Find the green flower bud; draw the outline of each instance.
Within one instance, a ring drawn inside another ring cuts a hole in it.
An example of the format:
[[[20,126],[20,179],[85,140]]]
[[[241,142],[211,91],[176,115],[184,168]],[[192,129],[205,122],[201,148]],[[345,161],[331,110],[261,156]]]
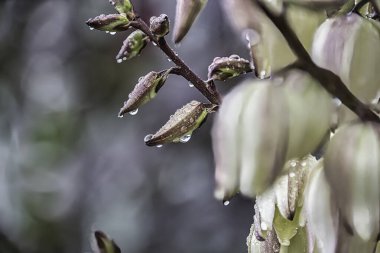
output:
[[[355,234],[365,241],[374,240],[379,233],[380,213],[380,130],[380,126],[374,123],[361,123],[342,127],[334,136],[329,144],[325,157],[324,163],[327,179],[332,189],[340,211],[344,219],[353,230]]]
[[[175,43],[179,43],[184,37],[187,33],[197,17],[206,4],[208,0],[177,0],[176,13],[174,29],[173,38]]]
[[[133,91],[128,95],[129,99],[125,102],[118,115],[119,117],[123,117],[125,113],[135,114],[140,106],[145,104],[154,98],[159,90],[164,84],[170,72],[170,69],[159,72],[150,71],[146,76],[140,77],[138,82]]]
[[[378,73],[378,67],[380,64],[380,23],[363,18],[354,13],[346,16],[340,16],[326,20],[318,29],[315,35],[312,48],[312,57],[315,63],[320,66],[329,69],[340,77],[354,95],[358,97],[364,103],[369,104],[376,96],[380,90],[380,76]],[[358,117],[349,111],[345,106],[342,106],[339,122],[347,122]]]
[[[106,15],[102,14],[102,15],[96,17],[88,20],[86,23],[90,28],[92,28],[103,31],[112,32],[122,31],[127,30],[129,26],[129,22],[128,18],[124,15],[120,14],[112,14]]]
[[[176,111],[174,115],[170,116],[169,121],[159,130],[155,134],[151,135],[147,135],[144,140],[147,146],[158,146],[162,145],[166,143],[175,142],[180,142],[184,143],[190,140],[193,131],[200,127],[205,120],[209,113],[213,112],[215,105],[208,104],[204,104],[193,100],[181,108]]]
[[[95,231],[93,235],[93,238],[91,246],[94,253],[121,253],[121,251],[120,249],[112,239],[107,236],[104,232],[100,231]]]
[[[147,41],[148,37],[146,34],[139,30],[133,32],[124,40],[123,45],[120,50],[116,57],[118,63],[120,63],[124,60],[128,60],[140,54],[147,44]]]
[[[208,68],[208,79],[219,80],[223,81],[229,78],[232,78],[251,71],[251,69],[249,61],[239,57],[238,55],[232,55],[229,57],[216,57]]]
[[[150,29],[152,33],[158,37],[162,37],[168,34],[169,32],[169,19],[167,15],[166,14],[162,14],[158,17],[154,16],[150,18]]]
[[[132,3],[128,0],[109,0],[109,1],[115,8],[120,14],[128,14],[132,12],[133,12],[133,7]]]

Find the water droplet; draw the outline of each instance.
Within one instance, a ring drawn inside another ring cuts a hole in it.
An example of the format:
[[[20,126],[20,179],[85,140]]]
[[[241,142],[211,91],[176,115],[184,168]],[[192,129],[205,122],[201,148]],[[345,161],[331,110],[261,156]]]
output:
[[[231,56],[230,54],[229,59],[235,60],[239,60],[240,58],[240,56],[235,54],[232,55]]]
[[[291,172],[290,174],[289,172],[289,177],[293,178],[294,176],[295,178],[295,173]]]
[[[178,56],[178,54],[179,53],[175,52],[175,55]]]
[[[123,118],[125,116],[121,114],[122,115],[118,115],[118,118]]]
[[[226,206],[228,206],[230,203],[230,201],[226,200],[224,202],[223,200],[223,205]]]
[[[122,63],[123,60],[121,59],[117,59],[117,63]]]
[[[262,79],[264,79],[266,76],[266,72],[267,71],[263,70],[259,73],[259,78]]]
[[[90,30],[94,30],[94,27],[89,27]]]
[[[157,43],[153,42],[151,43],[155,46],[157,46]]]
[[[136,109],[134,110],[129,112],[130,115],[136,115],[138,113],[138,109]]]
[[[187,84],[189,84],[189,88],[190,86],[191,88],[195,86],[190,82]]]
[[[107,32],[107,34],[111,32],[109,31],[105,31],[106,34]]]
[[[260,226],[263,231],[264,229],[264,231],[268,230],[268,226],[265,222],[261,222]]]
[[[307,164],[306,160],[305,162],[304,160],[301,164],[301,166],[305,167]]]
[[[149,134],[144,137],[144,142],[146,142],[152,139],[153,138],[153,134]]]
[[[169,62],[173,62],[172,61],[169,57],[168,60]]]
[[[161,144],[156,146],[158,148],[160,148],[164,145]]]
[[[191,135],[190,134],[186,134],[188,135],[185,135],[180,138],[180,142],[182,143],[186,143],[191,139]]]
[[[293,167],[295,167],[297,164],[297,162],[293,160],[293,161],[290,162],[290,166]]]
[[[144,78],[144,76],[140,76],[142,77],[139,77],[138,82],[141,82]]]
[[[123,57],[122,60],[125,61],[127,60],[127,57]]]
[[[115,35],[117,33],[115,32],[110,32],[110,35]]]

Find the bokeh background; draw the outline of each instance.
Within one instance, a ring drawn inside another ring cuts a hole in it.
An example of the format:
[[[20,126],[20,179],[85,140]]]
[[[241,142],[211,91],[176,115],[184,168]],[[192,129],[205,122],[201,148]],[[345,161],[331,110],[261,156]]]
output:
[[[140,109],[137,115],[118,118],[117,113],[140,76],[152,70],[161,70],[173,64],[153,45],[148,45],[141,56],[121,64],[116,64],[115,57],[127,33],[113,35],[91,30],[84,23],[89,17],[115,12],[107,0],[0,0],[0,253],[63,253],[90,252],[89,238],[92,231],[99,229],[109,234],[126,253],[163,252],[246,252],[246,244],[253,213],[253,203],[249,200],[236,196],[227,207],[214,199],[213,159],[210,138],[213,117],[197,132],[187,144],[173,144],[158,148],[148,148],[143,141],[144,136],[159,129],[176,109],[193,99],[206,100],[182,78],[171,75],[155,100]],[[237,53],[244,57],[249,56],[242,39],[231,30],[217,1],[209,1],[208,5],[181,45],[174,48],[195,72],[206,79],[208,66],[216,56],[226,56]],[[135,0],[135,8],[146,21],[151,15],[168,14],[172,23],[175,12],[175,0]],[[241,79],[216,84],[224,94]]]

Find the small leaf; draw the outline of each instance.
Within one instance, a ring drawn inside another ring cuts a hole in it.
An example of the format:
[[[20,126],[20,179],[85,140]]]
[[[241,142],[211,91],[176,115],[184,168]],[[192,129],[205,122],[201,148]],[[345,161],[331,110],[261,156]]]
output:
[[[127,14],[133,12],[133,6],[129,0],[110,0],[109,2],[111,3],[120,14]]]
[[[209,104],[204,104],[197,101],[193,100],[181,108],[176,111],[174,115],[170,116],[169,121],[158,131],[156,133],[145,140],[146,145],[151,146],[155,146],[160,145],[171,142],[180,142],[184,136],[191,136],[192,132],[201,126],[204,121],[209,113],[213,112],[216,106]]]
[[[154,16],[150,18],[150,29],[152,33],[158,37],[162,37],[168,34],[169,32],[169,20],[167,15],[166,14],[162,14],[158,17]]]
[[[148,102],[156,96],[159,90],[164,84],[169,74],[171,69],[170,69],[159,72],[160,73],[152,71],[143,77],[140,77],[139,81],[136,85],[134,89],[129,95],[129,99],[125,102],[118,115],[121,117],[126,113],[135,111],[137,109]]]
[[[123,45],[120,50],[116,57],[119,63],[123,60],[128,60],[140,54],[141,52],[145,47],[147,43],[148,38],[146,34],[139,30],[133,32],[124,40]]]
[[[197,17],[207,2],[207,0],[177,0],[176,15],[175,20],[174,33],[173,38],[175,43],[179,43],[184,37],[187,33]]]
[[[121,253],[121,251],[117,244],[103,232],[101,231],[95,231],[93,234],[93,242],[91,246],[93,252],[96,253]]]
[[[210,79],[223,81],[229,78],[235,77],[245,73],[248,72],[252,71],[249,61],[239,57],[238,55],[232,55],[229,57],[216,57],[208,68],[208,78]]]
[[[103,14],[89,20],[85,23],[90,27],[99,30],[112,32],[128,30],[127,29],[129,25],[129,21],[128,19],[125,15],[119,14],[113,14],[105,15]]]

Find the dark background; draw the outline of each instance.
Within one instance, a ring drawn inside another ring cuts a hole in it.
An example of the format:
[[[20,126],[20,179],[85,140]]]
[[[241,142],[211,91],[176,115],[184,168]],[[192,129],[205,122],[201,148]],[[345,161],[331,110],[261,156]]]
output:
[[[206,100],[183,79],[172,75],[155,100],[141,108],[137,115],[118,118],[117,113],[140,76],[152,70],[160,70],[172,66],[157,48],[149,44],[141,56],[121,64],[116,64],[115,57],[127,33],[111,35],[89,29],[84,23],[90,17],[115,12],[107,0],[0,0],[0,253],[24,252],[31,253],[90,252],[89,237],[92,231],[100,229],[112,236],[125,253],[162,252],[246,252],[245,241],[252,221],[253,205],[251,201],[237,197],[227,207],[213,198],[214,172],[210,133],[213,117],[194,135],[189,143],[167,145],[161,148],[148,148],[143,141],[144,136],[159,129],[176,109],[193,99]],[[226,22],[217,1],[211,0],[186,38],[176,50],[184,61],[201,77],[206,78],[208,66],[216,56],[226,56],[237,53],[244,57],[248,54],[240,37],[234,33]],[[147,21],[151,15],[168,14],[172,23],[175,12],[175,0],[135,0],[135,9]],[[242,79],[217,83],[223,94]]]

